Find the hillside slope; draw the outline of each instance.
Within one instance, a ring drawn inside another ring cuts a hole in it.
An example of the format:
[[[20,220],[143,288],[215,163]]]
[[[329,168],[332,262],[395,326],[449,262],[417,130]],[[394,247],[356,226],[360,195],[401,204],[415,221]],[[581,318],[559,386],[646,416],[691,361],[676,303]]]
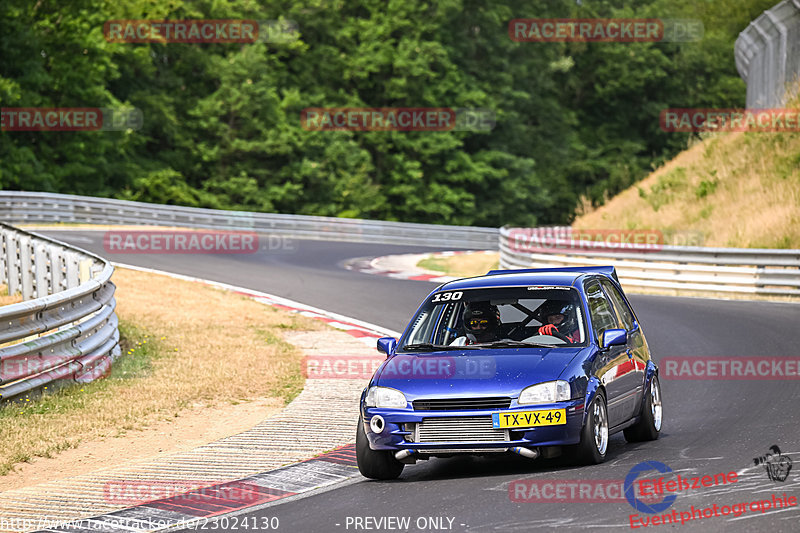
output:
[[[694,230],[703,232],[705,246],[764,248],[800,248],[800,133],[778,133],[738,132],[713,134],[683,152],[643,180],[624,191],[599,208],[576,219],[572,227],[583,229],[658,229],[666,232]]]

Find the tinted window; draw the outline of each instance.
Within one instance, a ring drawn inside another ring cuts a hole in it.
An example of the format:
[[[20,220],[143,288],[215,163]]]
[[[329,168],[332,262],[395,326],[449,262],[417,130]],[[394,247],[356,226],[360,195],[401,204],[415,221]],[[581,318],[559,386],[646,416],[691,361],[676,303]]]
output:
[[[613,284],[604,280],[601,283],[618,316],[627,330],[632,330],[634,320],[631,312],[620,293]]]
[[[609,303],[601,289],[598,281],[592,281],[586,287],[586,293],[589,305],[592,325],[594,331],[597,337],[598,341],[602,339],[602,334],[605,330],[617,328],[618,326],[617,320]]]

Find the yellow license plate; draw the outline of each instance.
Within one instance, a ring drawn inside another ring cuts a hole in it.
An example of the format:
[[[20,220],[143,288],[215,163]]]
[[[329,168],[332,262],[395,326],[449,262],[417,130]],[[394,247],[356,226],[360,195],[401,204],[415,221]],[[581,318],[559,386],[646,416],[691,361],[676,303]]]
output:
[[[552,410],[524,411],[509,411],[492,413],[493,424],[493,428],[497,429],[512,428],[523,428],[543,426],[560,425],[566,424],[566,409],[554,409]]]

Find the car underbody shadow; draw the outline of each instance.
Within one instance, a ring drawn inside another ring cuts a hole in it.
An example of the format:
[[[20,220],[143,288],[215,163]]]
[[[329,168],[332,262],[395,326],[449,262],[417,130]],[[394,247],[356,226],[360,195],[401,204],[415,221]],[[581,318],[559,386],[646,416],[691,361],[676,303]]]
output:
[[[447,458],[432,458],[426,461],[419,461],[413,465],[407,465],[399,479],[391,482],[416,482],[438,480],[477,478],[492,476],[518,476],[522,474],[548,473],[575,470],[581,471],[583,478],[587,469],[602,469],[610,462],[618,459],[627,452],[631,450],[631,446],[625,440],[621,432],[610,437],[605,462],[595,466],[581,466],[576,464],[567,451],[558,457],[529,459],[510,452],[482,455],[457,455]]]

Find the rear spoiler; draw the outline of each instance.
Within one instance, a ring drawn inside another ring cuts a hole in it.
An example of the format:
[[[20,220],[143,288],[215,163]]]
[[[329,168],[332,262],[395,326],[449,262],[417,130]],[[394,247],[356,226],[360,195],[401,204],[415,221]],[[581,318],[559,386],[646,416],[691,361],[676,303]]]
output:
[[[596,266],[592,267],[588,266],[586,267],[572,267],[550,268],[528,269],[506,270],[494,270],[490,271],[485,275],[500,275],[509,274],[532,273],[558,273],[558,272],[582,274],[601,274],[610,277],[619,284],[619,280],[614,266]]]

